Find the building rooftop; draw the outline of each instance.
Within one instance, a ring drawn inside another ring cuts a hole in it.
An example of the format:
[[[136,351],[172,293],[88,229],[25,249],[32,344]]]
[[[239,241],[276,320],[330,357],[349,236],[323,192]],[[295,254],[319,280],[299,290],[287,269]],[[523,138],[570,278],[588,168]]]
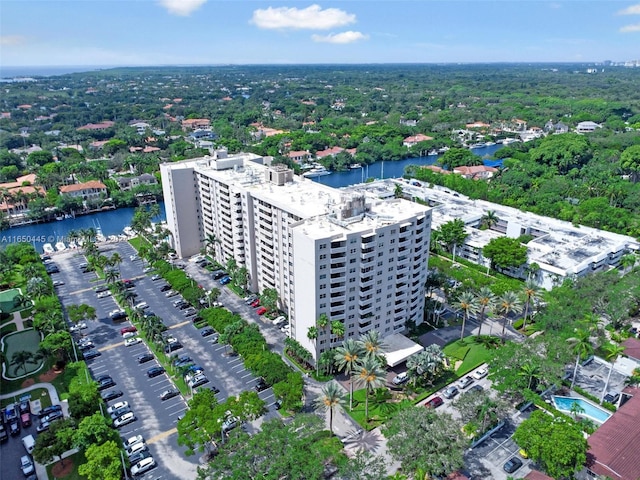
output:
[[[590,448],[587,455],[587,464],[589,469],[599,475],[605,475],[614,480],[638,480],[640,476],[640,456],[637,449],[640,442],[640,398],[640,391],[636,389],[635,395],[631,398],[588,438]]]

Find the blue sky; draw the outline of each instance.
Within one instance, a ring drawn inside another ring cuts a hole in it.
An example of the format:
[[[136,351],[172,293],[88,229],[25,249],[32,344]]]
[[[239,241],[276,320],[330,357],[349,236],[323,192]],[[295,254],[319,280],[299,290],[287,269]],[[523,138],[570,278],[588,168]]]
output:
[[[212,0],[0,0],[0,66],[90,65],[101,66],[127,65],[228,64],[450,62],[596,62],[605,60],[622,61],[640,58],[640,3],[611,0],[588,1],[456,0],[437,1],[433,0],[344,0],[335,2]]]

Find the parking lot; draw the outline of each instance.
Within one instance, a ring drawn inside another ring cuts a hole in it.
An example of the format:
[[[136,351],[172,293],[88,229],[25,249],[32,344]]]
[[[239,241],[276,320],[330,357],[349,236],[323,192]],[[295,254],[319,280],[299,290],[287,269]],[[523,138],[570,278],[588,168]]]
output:
[[[86,304],[96,307],[97,320],[87,322],[87,328],[74,333],[75,338],[88,337],[101,355],[86,361],[94,379],[109,374],[116,384],[103,392],[118,390],[124,394],[108,404],[127,401],[137,420],[120,428],[119,432],[124,439],[139,434],[144,437],[157,464],[156,468],[137,478],[170,479],[196,478],[197,456],[188,457],[184,456],[184,447],[177,446],[176,421],[186,408],[186,401],[181,395],[162,401],[159,394],[174,386],[167,372],[149,379],[146,371],[159,364],[156,359],[140,364],[137,358],[150,351],[144,342],[126,347],[119,329],[132,325],[129,321],[113,322],[108,313],[119,307],[111,295],[97,295],[95,287],[105,284],[93,273],[82,273],[81,264],[87,261],[80,252],[57,254],[54,259],[61,272],[52,274],[52,279],[58,282],[57,291],[64,306]],[[196,364],[202,367],[209,381],[202,388],[216,387],[220,391],[215,395],[219,402],[255,387],[259,380],[245,368],[241,357],[227,355],[228,348],[217,343],[217,335],[203,336],[193,325],[192,319],[172,303],[180,296],[168,297],[160,290],[163,280],[151,280],[152,272],[143,273],[145,266],[128,243],[102,245],[101,252],[108,256],[116,252],[125,260],[119,267],[122,280],[128,279],[133,282],[137,302],[146,302],[148,311],[161,318],[171,335],[180,341],[183,347],[173,353],[191,356]],[[279,415],[275,409],[272,388],[258,392],[270,410],[264,416],[248,425],[247,432],[258,428],[264,419]],[[247,317],[256,314],[238,298],[218,285],[233,311]]]

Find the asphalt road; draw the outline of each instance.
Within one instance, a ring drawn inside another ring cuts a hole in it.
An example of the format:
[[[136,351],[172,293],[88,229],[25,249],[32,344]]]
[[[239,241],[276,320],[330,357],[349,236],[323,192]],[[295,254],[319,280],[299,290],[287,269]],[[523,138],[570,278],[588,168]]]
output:
[[[165,401],[160,400],[160,393],[173,385],[167,373],[153,378],[147,376],[147,370],[159,363],[155,360],[139,365],[136,357],[149,351],[144,342],[126,348],[120,333],[121,328],[130,325],[130,321],[113,323],[107,313],[119,307],[111,296],[99,298],[93,288],[104,283],[93,273],[82,273],[79,265],[87,260],[80,252],[55,255],[54,260],[61,270],[51,278],[65,282],[57,290],[63,305],[87,304],[96,308],[97,320],[79,333],[89,337],[100,352],[101,356],[87,361],[93,378],[109,374],[117,384],[107,390],[122,390],[124,395],[108,404],[126,400],[136,415],[136,421],[121,428],[120,433],[123,438],[139,434],[143,435],[158,466],[139,479],[175,479],[196,478],[197,456],[185,457],[184,448],[177,445],[177,434],[175,428],[178,416],[186,410],[186,401],[181,395]],[[203,337],[183,311],[172,305],[180,296],[168,298],[160,289],[163,280],[154,281],[150,278],[153,273],[143,274],[144,263],[134,255],[135,251],[127,242],[100,246],[100,251],[108,256],[117,251],[124,260],[120,266],[121,278],[134,280],[137,302],[144,301],[149,305],[148,311],[160,317],[171,333],[185,346],[174,353],[190,355],[203,369],[210,382],[202,387],[216,386],[220,391],[216,396],[220,402],[254,387],[259,380],[245,368],[241,358],[225,356],[226,348],[216,343],[213,336]],[[220,301],[231,310],[252,321],[258,321],[255,312],[227,289],[218,285],[222,292]],[[246,426],[248,432],[254,431],[267,418],[279,416],[273,405],[275,399],[271,388],[258,393],[270,409],[264,416]],[[203,271],[201,280],[206,280],[205,289],[216,284]],[[281,336],[280,345],[284,336],[273,326],[273,333]]]

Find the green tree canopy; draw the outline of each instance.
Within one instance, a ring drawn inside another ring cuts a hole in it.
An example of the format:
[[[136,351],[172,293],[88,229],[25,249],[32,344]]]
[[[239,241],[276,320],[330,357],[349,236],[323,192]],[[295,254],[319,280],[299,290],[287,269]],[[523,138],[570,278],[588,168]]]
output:
[[[530,458],[539,463],[548,474],[554,478],[572,477],[574,473],[582,468],[586,462],[586,455],[588,444],[579,426],[570,418],[563,416],[554,417],[542,411],[538,410],[532,413],[529,419],[525,420],[516,430],[513,437],[517,444],[525,450]]]
[[[524,264],[527,260],[527,248],[521,244],[518,239],[506,237],[499,237],[491,240],[482,250],[483,255],[490,259],[493,267],[504,268],[516,268]]]
[[[110,440],[102,444],[91,444],[84,453],[88,463],[83,464],[78,467],[78,472],[89,480],[121,480],[123,474],[120,454],[121,448],[116,441]]]

